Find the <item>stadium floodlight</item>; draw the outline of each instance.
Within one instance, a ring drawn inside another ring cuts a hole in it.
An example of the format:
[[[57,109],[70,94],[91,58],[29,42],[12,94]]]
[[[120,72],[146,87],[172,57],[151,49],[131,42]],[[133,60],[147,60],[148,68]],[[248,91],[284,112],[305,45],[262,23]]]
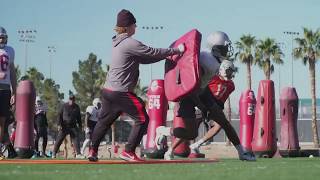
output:
[[[49,76],[51,80],[52,76],[52,58],[53,54],[57,53],[56,52],[56,47],[54,46],[48,46],[49,58]]]
[[[33,43],[35,42],[37,30],[33,29],[21,29],[23,30],[18,30],[19,37],[19,41],[25,43],[25,59],[24,74],[26,75],[27,70],[28,66],[28,45],[29,43]]]
[[[299,32],[289,31],[284,31],[283,33],[286,35],[290,35],[292,40],[292,44],[290,45],[292,45],[291,52],[291,61],[292,59],[291,64],[291,85],[293,88],[293,48],[294,50],[293,46],[294,42],[294,37],[299,35]]]

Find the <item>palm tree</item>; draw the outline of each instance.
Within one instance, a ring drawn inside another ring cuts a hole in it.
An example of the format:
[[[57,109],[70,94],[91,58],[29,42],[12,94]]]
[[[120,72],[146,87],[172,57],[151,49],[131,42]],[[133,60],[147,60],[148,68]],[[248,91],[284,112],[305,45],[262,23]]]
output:
[[[19,65],[16,65],[15,68],[16,78],[19,83],[21,76],[21,71]]]
[[[43,94],[42,93],[43,87],[43,82],[45,78],[43,74],[36,69],[35,67],[31,67],[27,72],[26,77],[27,75],[28,79],[32,81],[36,90],[36,94],[39,95]]]
[[[257,42],[254,36],[252,36],[249,34],[247,35],[242,35],[244,36],[240,37],[240,41],[238,41],[235,43],[238,50],[238,51],[235,55],[235,59],[238,59],[241,63],[246,64],[247,70],[247,86],[250,91],[251,89],[251,66],[253,63],[254,58],[253,55],[254,49]]]
[[[283,54],[278,44],[279,43],[276,43],[274,39],[268,38],[264,39],[266,40],[261,40],[259,41],[255,50],[255,64],[259,64],[257,65],[263,70],[267,80],[270,80],[270,76],[273,72],[274,71],[274,67],[272,63],[272,61],[276,64],[283,64],[283,60],[280,58],[284,55]]]
[[[320,56],[320,31],[319,29],[315,31],[315,32],[309,29],[305,28],[303,28],[304,36],[303,38],[296,38],[295,40],[299,46],[293,50],[293,55],[295,59],[301,59],[304,65],[309,65],[309,73],[311,85],[312,107],[312,124],[313,138],[314,146],[318,148],[319,146],[319,142],[317,126],[316,109],[316,90],[315,81],[316,77],[315,70],[315,65]]]
[[[148,87],[146,86],[141,86],[141,82],[140,79],[139,79],[137,84],[134,90],[135,94],[140,97],[145,101],[147,100],[147,95]]]

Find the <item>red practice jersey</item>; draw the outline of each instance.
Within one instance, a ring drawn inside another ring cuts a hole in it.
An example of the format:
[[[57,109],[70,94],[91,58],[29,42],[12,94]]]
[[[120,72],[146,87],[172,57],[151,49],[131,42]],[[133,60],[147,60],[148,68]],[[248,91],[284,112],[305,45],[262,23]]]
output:
[[[225,80],[221,78],[217,75],[216,74],[210,82],[209,82],[208,86],[210,90],[210,91],[215,98],[220,101],[224,103],[226,103],[225,102],[231,93],[235,90],[235,86],[232,80]]]

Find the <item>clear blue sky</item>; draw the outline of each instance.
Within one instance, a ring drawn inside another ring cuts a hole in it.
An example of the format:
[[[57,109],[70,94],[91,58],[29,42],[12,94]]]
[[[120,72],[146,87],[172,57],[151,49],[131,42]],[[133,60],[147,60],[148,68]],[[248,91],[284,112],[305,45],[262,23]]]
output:
[[[117,12],[124,8],[132,11],[136,18],[138,28],[134,37],[148,45],[155,47],[167,47],[179,36],[196,27],[203,35],[202,47],[205,48],[205,40],[210,32],[218,30],[227,32],[234,43],[239,39],[241,35],[250,33],[260,39],[270,37],[284,43],[285,63],[280,69],[280,88],[291,85],[291,36],[285,35],[282,31],[293,31],[302,32],[302,27],[315,29],[320,28],[319,18],[320,0],[266,0],[262,1],[252,0],[233,1],[229,0],[220,1],[214,0],[192,0],[188,1],[178,0],[115,0],[111,1],[105,0],[28,0],[24,1],[12,0],[1,0],[1,18],[0,25],[7,29],[9,36],[9,44],[16,49],[16,62],[24,71],[24,44],[19,42],[18,29],[37,29],[36,42],[29,45],[28,60],[28,66],[34,66],[49,77],[49,55],[47,47],[51,45],[56,46],[57,51],[53,58],[52,78],[61,86],[62,91],[66,93],[69,89],[73,89],[71,72],[78,69],[78,61],[86,59],[89,53],[93,52],[106,64],[110,62],[111,38],[114,34],[113,28],[115,24]],[[300,98],[310,98],[310,89],[308,69],[299,61],[294,61],[294,84]],[[244,65],[236,63],[239,68],[239,72],[235,77],[236,90],[232,96],[232,106],[237,106],[240,94],[246,87],[246,70]],[[148,85],[150,81],[150,65],[145,65],[140,68],[141,72],[142,85]],[[260,80],[265,77],[259,68],[253,67],[253,87],[256,92]],[[152,73],[153,78],[163,78],[163,63],[153,64]],[[279,69],[277,65],[272,77],[276,86],[276,98],[278,97],[279,87]],[[142,26],[163,26],[164,30],[152,31],[142,30]],[[319,98],[320,80],[319,62],[317,66],[317,95]]]

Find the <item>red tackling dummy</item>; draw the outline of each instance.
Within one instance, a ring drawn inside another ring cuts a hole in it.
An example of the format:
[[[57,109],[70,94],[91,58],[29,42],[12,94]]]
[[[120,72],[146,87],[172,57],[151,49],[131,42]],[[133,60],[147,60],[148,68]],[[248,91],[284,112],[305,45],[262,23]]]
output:
[[[294,157],[299,156],[299,149],[300,151],[299,142],[297,124],[298,115],[299,103],[299,99],[295,88],[291,87],[285,87],[281,90],[280,99],[280,115],[281,119],[280,138],[280,143],[279,152],[281,156],[286,157]]]
[[[17,153],[19,158],[28,158],[32,157],[33,153],[34,143],[34,120],[35,104],[36,92],[32,81],[28,80],[24,80],[19,83],[16,92],[16,117],[17,123],[15,139],[14,143],[14,147]]]
[[[261,80],[259,84],[257,100],[256,108],[255,113],[255,117],[253,135],[252,144],[251,142],[252,147],[252,151],[259,157],[267,157],[272,158],[275,153],[277,149],[276,123],[275,118],[276,120],[275,111],[275,100],[274,85],[273,81],[269,80]]]
[[[171,57],[172,60],[167,60],[165,64],[165,79],[164,83],[166,96],[168,100],[176,102],[197,88],[200,80],[199,67],[199,58],[201,42],[201,33],[195,29],[194,29],[184,35],[174,42],[170,47],[176,47],[180,44],[184,43],[185,47],[185,51],[182,56],[176,55]]]

